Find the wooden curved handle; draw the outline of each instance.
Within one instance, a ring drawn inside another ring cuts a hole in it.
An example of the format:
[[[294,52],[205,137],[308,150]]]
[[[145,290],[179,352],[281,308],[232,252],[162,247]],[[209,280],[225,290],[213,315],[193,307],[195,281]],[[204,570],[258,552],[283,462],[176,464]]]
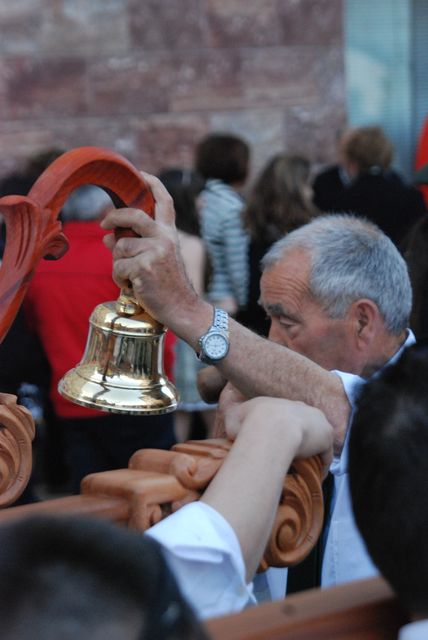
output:
[[[68,247],[68,243],[57,217],[65,201],[73,190],[85,184],[93,184],[102,188],[112,195],[116,204],[143,209],[150,215],[154,215],[154,200],[151,192],[138,170],[123,157],[107,149],[95,147],[80,147],[65,153],[55,160],[41,175],[31,189],[28,196],[7,196],[0,199],[0,212],[4,216],[6,224],[6,246],[0,271],[0,341],[4,338],[16,315],[24,297],[36,265],[42,257],[57,259],[65,253]]]
[[[133,165],[120,155],[107,149],[95,147],[80,147],[72,150],[60,156],[41,175],[31,189],[28,196],[45,209],[49,209],[53,216],[57,217],[65,201],[73,190],[80,186],[87,184],[93,184],[113,193],[122,205],[143,209],[148,215],[154,216],[154,200],[151,192],[139,171]]]

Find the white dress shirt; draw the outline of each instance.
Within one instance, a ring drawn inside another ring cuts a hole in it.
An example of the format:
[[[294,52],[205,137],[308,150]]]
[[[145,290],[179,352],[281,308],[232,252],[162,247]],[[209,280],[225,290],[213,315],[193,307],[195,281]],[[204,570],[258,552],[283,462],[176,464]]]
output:
[[[322,567],[321,586],[326,587],[336,585],[358,579],[366,578],[378,575],[378,571],[370,559],[363,540],[357,528],[353,515],[349,487],[348,463],[350,434],[352,426],[352,421],[358,395],[365,380],[359,376],[338,371],[334,371],[341,379],[350,404],[352,409],[350,421],[341,455],[333,460],[330,470],[334,477],[334,492],[331,507],[331,517],[327,535]],[[409,329],[406,341],[393,357],[384,366],[392,365],[399,357],[403,350],[415,342],[414,334]]]

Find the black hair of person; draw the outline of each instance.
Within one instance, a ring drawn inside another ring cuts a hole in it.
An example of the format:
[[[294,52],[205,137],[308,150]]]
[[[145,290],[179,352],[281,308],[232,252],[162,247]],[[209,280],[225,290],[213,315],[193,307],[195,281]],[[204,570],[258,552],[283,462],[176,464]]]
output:
[[[217,133],[212,134],[201,140],[196,149],[195,164],[196,170],[206,179],[218,179],[229,185],[245,183],[249,171],[250,149],[246,141],[239,137],[231,134],[225,134]]]
[[[69,640],[77,638],[81,640],[167,640],[178,639],[206,640],[207,636],[179,591],[176,582],[165,561],[160,547],[154,540],[141,534],[95,518],[76,516],[30,516],[0,526],[0,613],[2,629],[2,640]]]
[[[428,546],[425,541],[428,528],[428,510],[427,506],[428,484],[427,462],[428,456],[428,344],[424,341],[405,350],[396,364],[387,367],[363,387],[359,398],[350,436],[349,459],[350,490],[356,522],[372,559],[409,612],[427,617],[428,613]]]
[[[165,187],[173,199],[176,216],[176,225],[178,229],[188,234],[200,237],[200,228],[199,217],[196,204],[196,199],[204,188],[205,180],[198,172],[190,169],[166,168],[161,171],[158,177]]]

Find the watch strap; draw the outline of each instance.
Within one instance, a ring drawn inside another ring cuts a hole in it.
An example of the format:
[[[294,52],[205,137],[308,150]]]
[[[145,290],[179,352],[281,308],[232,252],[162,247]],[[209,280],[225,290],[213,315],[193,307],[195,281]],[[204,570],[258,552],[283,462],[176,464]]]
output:
[[[214,310],[214,315],[213,324],[210,328],[209,331],[216,329],[223,331],[226,333],[228,333],[229,320],[227,312],[222,309],[215,307]]]
[[[205,334],[200,337],[198,342],[201,349],[197,355],[199,360],[207,364],[215,364],[220,360],[212,360],[204,351],[204,340],[210,333],[220,332],[228,341],[229,337],[229,317],[226,311],[217,307],[214,307],[213,323]]]

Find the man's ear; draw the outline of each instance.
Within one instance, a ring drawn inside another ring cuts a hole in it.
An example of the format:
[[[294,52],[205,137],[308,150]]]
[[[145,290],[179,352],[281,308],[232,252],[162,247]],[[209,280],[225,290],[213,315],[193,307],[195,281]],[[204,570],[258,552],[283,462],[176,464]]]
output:
[[[374,302],[368,299],[357,299],[350,307],[351,320],[355,333],[355,337],[360,348],[369,345],[372,341],[376,334],[379,324],[382,320],[378,307]]]

